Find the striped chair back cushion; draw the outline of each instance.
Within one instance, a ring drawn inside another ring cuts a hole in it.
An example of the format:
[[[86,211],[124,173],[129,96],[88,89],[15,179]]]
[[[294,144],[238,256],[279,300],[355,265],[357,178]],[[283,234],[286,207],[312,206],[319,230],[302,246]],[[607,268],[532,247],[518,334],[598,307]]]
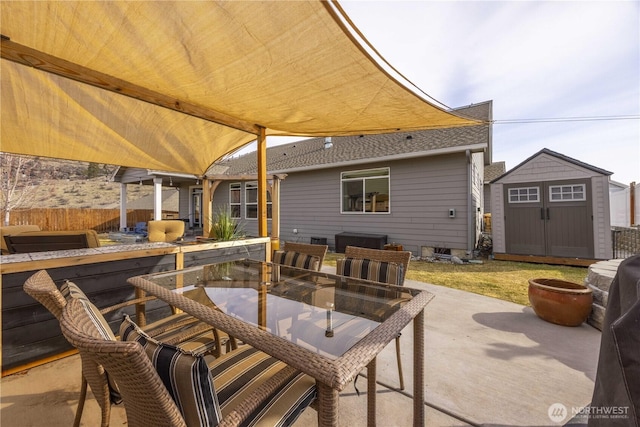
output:
[[[337,259],[337,266],[336,271],[338,275],[384,283],[395,285],[403,285],[404,269],[402,264],[365,259],[347,258]]]
[[[319,257],[293,251],[288,251],[276,250],[273,255],[273,263],[310,270],[319,271]]]
[[[83,291],[74,283],[67,280],[61,287],[60,291],[67,301],[75,299],[81,302],[88,316],[91,320],[96,332],[102,339],[107,340],[116,341],[116,338],[110,326],[98,308],[91,302]],[[105,372],[105,377],[109,390],[109,398],[112,403],[117,404],[122,403],[122,398],[118,387],[112,376]]]
[[[197,426],[206,426],[213,427],[217,426],[222,418],[220,407],[206,360],[204,356],[187,351],[175,346],[160,342],[150,337],[131,320],[126,314],[120,328],[120,336],[123,341],[135,341],[141,344],[157,372],[183,416],[188,427]]]
[[[68,302],[71,298],[84,300],[89,302],[89,300],[85,293],[74,283],[67,280],[62,284],[60,290],[61,294],[62,294]]]
[[[107,321],[99,310],[89,299],[86,295],[74,282],[66,281],[61,287],[60,291],[67,301],[73,298],[81,301],[85,307],[96,328],[101,334],[104,339],[116,341],[116,338]]]

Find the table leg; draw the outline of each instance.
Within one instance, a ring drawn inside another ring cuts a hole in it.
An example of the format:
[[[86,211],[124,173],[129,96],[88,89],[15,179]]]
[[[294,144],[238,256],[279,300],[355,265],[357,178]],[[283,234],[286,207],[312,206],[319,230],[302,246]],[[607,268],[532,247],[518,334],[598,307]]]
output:
[[[338,427],[338,406],[339,392],[336,390],[320,382],[317,382],[318,402],[318,427]]]
[[[423,309],[414,319],[414,394],[414,427],[423,427],[425,424],[424,386],[424,351],[425,347],[424,332],[424,322],[425,318]]]
[[[135,304],[136,318],[136,323],[142,327],[146,326],[146,311],[145,302]],[[135,299],[143,298],[146,296],[146,292],[142,289],[135,287]]]
[[[376,423],[376,363],[377,359],[375,357],[367,366],[367,427],[375,427]]]

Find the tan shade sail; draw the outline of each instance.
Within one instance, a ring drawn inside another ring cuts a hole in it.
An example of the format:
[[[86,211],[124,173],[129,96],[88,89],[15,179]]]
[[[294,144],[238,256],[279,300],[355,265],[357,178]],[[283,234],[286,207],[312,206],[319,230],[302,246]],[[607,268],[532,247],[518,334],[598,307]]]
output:
[[[2,1],[0,5],[2,41],[1,80],[1,151],[190,173],[203,174],[215,160],[255,139],[259,128],[266,128],[266,135],[329,136],[472,125],[478,121],[460,117],[428,102],[400,79],[393,77],[355,38],[339,6],[332,2],[172,1]],[[52,74],[51,70],[84,82]]]

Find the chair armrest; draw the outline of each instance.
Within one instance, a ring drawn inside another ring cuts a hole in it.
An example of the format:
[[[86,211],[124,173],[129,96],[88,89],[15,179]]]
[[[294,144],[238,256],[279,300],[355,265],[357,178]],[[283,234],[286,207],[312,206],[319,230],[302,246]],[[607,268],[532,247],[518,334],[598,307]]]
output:
[[[137,304],[144,303],[148,301],[154,300],[157,298],[154,296],[148,296],[146,297],[138,298],[130,300],[117,304],[107,307],[100,309],[100,314],[106,314],[117,310],[122,308]]]

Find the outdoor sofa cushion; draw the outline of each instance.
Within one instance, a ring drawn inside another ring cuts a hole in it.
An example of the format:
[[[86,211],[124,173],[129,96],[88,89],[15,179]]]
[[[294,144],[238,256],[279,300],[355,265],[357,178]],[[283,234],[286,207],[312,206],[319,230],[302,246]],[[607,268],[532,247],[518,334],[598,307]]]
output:
[[[11,235],[23,233],[23,232],[40,231],[40,227],[37,225],[14,225],[8,226],[0,227],[0,246],[2,254],[10,254],[4,238],[5,235]]]
[[[28,230],[19,232],[16,230],[11,231],[3,229],[2,242],[3,254],[5,250],[9,253],[9,249],[6,244],[4,236],[8,235],[12,236],[29,237],[30,246],[39,241],[39,238],[46,237],[47,239],[38,250],[57,250],[56,246],[63,241],[58,242],[58,238],[63,238],[69,236],[79,236],[84,235],[86,238],[86,248],[91,248],[100,247],[100,242],[98,234],[95,230],[89,229],[85,230],[61,231],[42,231],[38,229]],[[23,253],[25,251],[23,247],[22,249]]]

